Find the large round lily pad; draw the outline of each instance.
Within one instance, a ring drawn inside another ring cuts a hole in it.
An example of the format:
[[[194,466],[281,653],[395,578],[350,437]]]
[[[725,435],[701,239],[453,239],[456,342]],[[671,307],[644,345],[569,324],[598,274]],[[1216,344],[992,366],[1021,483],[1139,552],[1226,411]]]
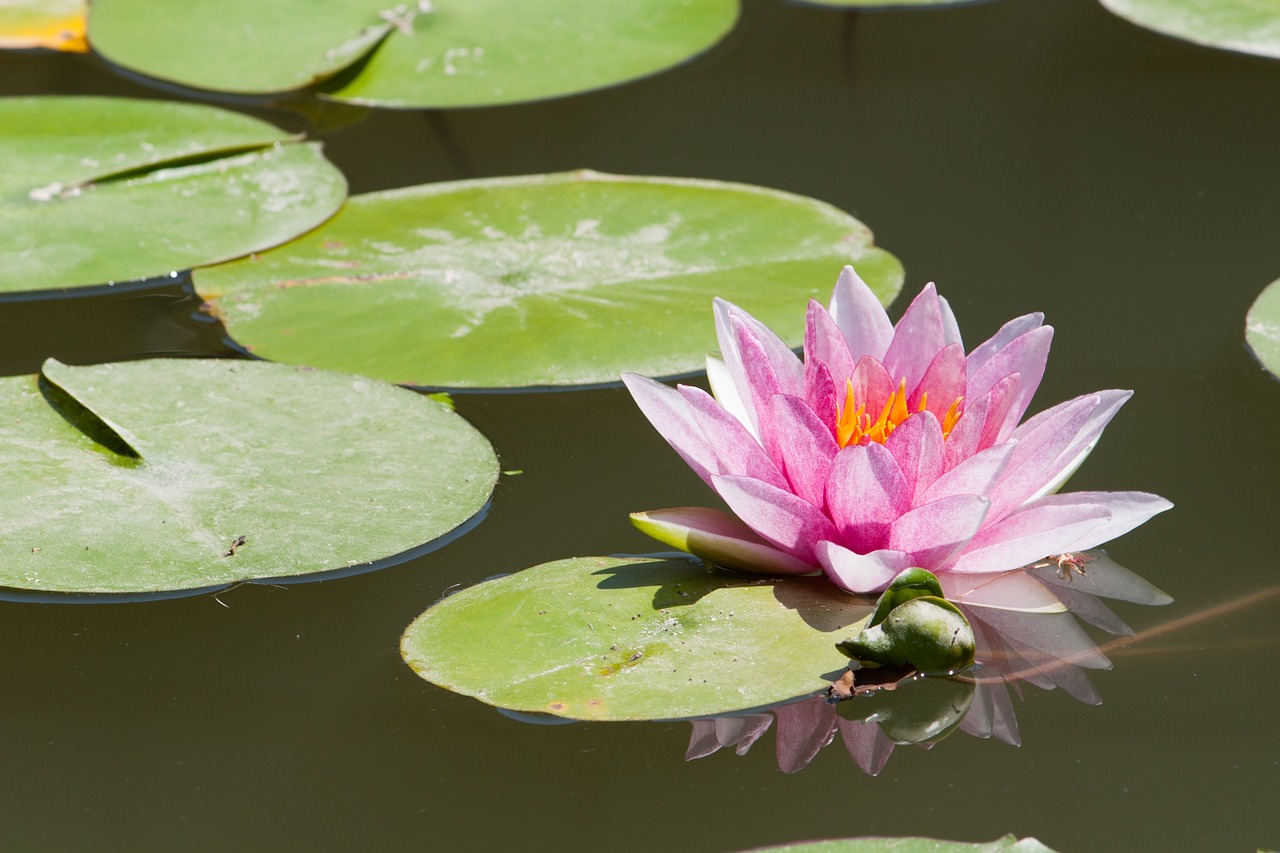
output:
[[[0,378],[0,397],[5,414],[0,437],[0,586],[31,590],[77,592],[135,592],[208,588],[248,578],[283,577],[338,570],[389,557],[436,539],[467,521],[485,505],[498,475],[495,454],[482,435],[441,403],[410,391],[360,377],[261,362],[192,359],[147,361],[78,367],[47,361],[40,376]]]
[[[1280,4],[1273,0],[1100,0],[1103,6],[1113,13],[1139,26],[1176,38],[1207,46],[1280,59]]]
[[[856,623],[870,615],[872,602],[840,592],[823,578],[747,579],[686,559],[583,557],[548,563],[460,591],[435,605],[410,625],[402,640],[402,656],[420,676],[441,686],[503,708],[588,720],[664,719],[712,715],[768,705],[821,690],[849,663],[834,644],[857,631]]]
[[[1280,280],[1271,284],[1262,291],[1249,309],[1246,319],[1245,338],[1248,345],[1261,364],[1274,375],[1280,376]]]
[[[329,97],[382,106],[415,108],[484,105],[534,100],[590,90],[645,76],[682,62],[719,41],[735,25],[738,0],[633,0],[623,3],[570,0],[438,0],[395,4],[386,0],[330,0],[322,5],[306,0],[213,0],[175,5],[167,0],[94,0],[89,20],[90,41],[108,60],[139,73],[197,88],[246,93],[284,92],[322,81]]]
[[[345,178],[323,156],[317,144],[304,143],[263,121],[203,105],[97,97],[25,97],[0,99],[0,251],[0,292],[25,291],[139,279],[233,258],[282,243],[326,220],[342,204],[346,194]]]
[[[353,197],[336,218],[296,242],[256,257],[197,271],[193,279],[236,341],[264,358],[329,367],[417,385],[464,387],[570,386],[615,381],[622,370],[666,377],[701,369],[707,353],[717,348],[710,308],[715,295],[740,304],[794,345],[802,342],[805,300],[812,296],[827,301],[841,266],[852,263],[887,305],[902,285],[902,268],[895,258],[872,245],[871,231],[853,217],[817,200],[757,187],[706,181],[614,176],[585,172],[445,183]]]

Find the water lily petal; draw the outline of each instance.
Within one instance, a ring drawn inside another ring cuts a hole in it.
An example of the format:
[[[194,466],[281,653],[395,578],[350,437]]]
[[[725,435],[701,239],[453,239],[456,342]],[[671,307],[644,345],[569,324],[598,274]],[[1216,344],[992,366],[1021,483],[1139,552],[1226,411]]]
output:
[[[1012,319],[1004,324],[992,337],[975,348],[969,355],[967,360],[970,377],[972,376],[996,354],[1014,340],[1039,327],[1043,324],[1044,315],[1038,311]]]
[[[1110,662],[1068,612],[1050,613],[1028,613],[1012,610],[965,605],[964,611],[971,619],[976,618],[995,631],[1001,641],[1011,641],[1047,655],[1046,663],[1060,665],[1064,663],[1087,668],[1110,669]]]
[[[1055,410],[1065,412],[1072,403],[1089,397],[1097,400],[1089,418],[1073,438],[1045,470],[1054,472],[1044,484],[1025,499],[1026,503],[1057,491],[1084,461],[1097,443],[1103,430],[1120,408],[1132,395],[1131,391],[1109,390],[1070,401],[1033,417],[1015,431],[1015,435],[1024,435],[1041,431],[1056,420]]]
[[[1114,635],[1128,636],[1133,634],[1133,630],[1097,597],[1082,591],[1064,586],[1048,584],[1051,594],[1058,598],[1067,609],[1080,619]],[[1035,573],[1036,578],[1043,583],[1044,579]]]
[[[724,747],[734,746],[737,755],[744,755],[772,724],[774,718],[768,714],[752,714],[748,715],[719,717],[705,720],[693,720],[690,743],[685,756],[686,760],[693,760],[710,755]]]
[[[932,501],[958,494],[987,495],[999,480],[1012,456],[1017,441],[1011,440],[969,457],[937,478],[922,495],[915,499],[917,503]]]
[[[908,407],[912,412],[919,412],[923,400],[927,409],[941,422],[955,401],[966,395],[966,364],[962,346],[958,343],[951,343],[940,350],[926,369],[919,383],[909,394]]]
[[[881,728],[877,722],[858,721],[837,718],[837,726],[848,752],[862,770],[873,777],[879,775],[893,751],[895,743]]]
[[[980,496],[966,494],[947,497],[915,508],[902,515],[889,528],[888,549],[909,553],[911,560],[910,565],[932,571],[947,563],[970,541],[980,528],[990,505],[988,500]]]
[[[894,327],[876,296],[860,278],[851,266],[845,266],[841,272],[835,286],[830,304],[830,314],[846,340],[852,359],[855,363],[864,356],[869,355],[878,360],[883,359],[894,336]]]
[[[684,398],[675,389],[638,374],[623,374],[622,379],[639,407],[654,427],[697,475],[710,485],[712,475],[720,472],[719,455],[715,447],[710,444],[694,419]]]
[[[792,575],[813,573],[817,567],[801,561],[769,544],[738,519],[720,510],[701,507],[683,507],[634,513],[629,516],[636,527],[654,539],[722,566],[751,572]]]
[[[935,286],[930,282],[916,297],[908,307],[895,327],[894,337],[882,361],[892,377],[899,379],[905,377],[907,388],[912,389],[918,385],[930,363],[947,344],[940,305]]]
[[[836,529],[823,513],[808,502],[791,493],[757,480],[743,477],[719,476],[712,478],[712,485],[737,516],[764,539],[791,555],[815,567],[819,564],[814,551],[815,543],[838,536]]]
[[[689,414],[715,455],[715,467],[711,474],[726,474],[752,477],[782,488],[787,488],[787,481],[780,469],[739,421],[722,408],[710,395],[696,387],[681,385],[676,388],[685,403]]]
[[[803,399],[779,393],[773,397],[772,422],[778,438],[778,447],[783,463],[783,470],[793,492],[821,510],[825,503],[825,489],[831,464],[840,449],[826,424],[820,421]]]
[[[1104,506],[1109,510],[1111,518],[1107,522],[1092,529],[1060,550],[1048,553],[1075,552],[1095,547],[1126,533],[1145,522],[1155,515],[1172,508],[1172,503],[1156,495],[1139,492],[1073,492],[1047,496],[1026,507],[1053,507],[1062,508],[1073,507]]]
[[[943,324],[945,344],[960,344],[963,350],[963,343],[960,329],[956,318],[948,300],[939,295],[939,300]]]
[[[1094,529],[1109,522],[1111,514],[1107,506],[1082,504],[1069,506],[1035,505],[1018,511],[994,523],[988,522],[971,541],[968,549],[956,561],[950,570],[954,572],[992,573],[1013,569],[1032,563],[1048,554],[1062,553],[1070,543],[1078,540]]]
[[[947,599],[966,605],[1034,613],[1054,613],[1066,610],[1064,604],[1036,578],[1020,570],[993,574],[968,574],[944,573],[940,577]]]
[[[800,701],[774,708],[773,713],[778,719],[775,736],[776,757],[779,768],[785,773],[795,773],[807,766],[821,749],[831,742],[838,717],[835,706],[819,701]]]
[[[839,411],[840,400],[834,379],[826,365],[820,362],[807,362],[805,366],[805,399],[816,417],[827,426],[830,434],[835,438]]]
[[[945,468],[950,469],[975,454],[995,445],[997,437],[1020,381],[1020,374],[1013,374],[1002,379],[985,394],[975,399],[965,399],[963,413],[949,435],[946,448]]]
[[[815,300],[810,300],[806,318],[806,327],[804,345],[804,362],[807,369],[811,363],[824,365],[832,376],[843,378],[852,374],[855,361],[840,329],[825,308]]]
[[[901,571],[912,566],[910,555],[900,551],[880,550],[863,555],[850,550],[832,541],[818,542],[815,549],[819,560],[828,577],[846,591],[857,593],[873,593],[883,591]]]
[[[760,437],[752,415],[739,392],[735,381],[723,359],[715,355],[708,355],[706,361],[707,374],[712,393],[718,403],[747,429],[756,440]]]
[[[860,553],[866,553],[883,547],[887,541],[889,525],[910,508],[905,478],[891,452],[882,445],[873,442],[865,446],[851,445],[844,448],[837,454],[830,470],[826,490],[826,503],[832,521],[841,534],[840,542]]]
[[[942,472],[944,453],[944,438],[940,424],[931,412],[925,411],[909,417],[892,432],[884,444],[896,461],[904,477],[908,505],[919,503],[918,497],[929,488]]]
[[[966,394],[971,399],[987,393],[999,381],[1012,374],[1018,374],[1020,378],[995,440],[1002,441],[1010,436],[1028,407],[1043,376],[1053,335],[1052,326],[1039,326],[1015,339],[992,355],[988,361],[969,375]]]

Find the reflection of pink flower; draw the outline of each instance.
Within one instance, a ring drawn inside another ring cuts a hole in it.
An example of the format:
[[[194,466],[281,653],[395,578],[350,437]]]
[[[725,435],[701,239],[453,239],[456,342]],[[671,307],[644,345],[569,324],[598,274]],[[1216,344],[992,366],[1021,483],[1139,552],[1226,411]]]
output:
[[[727,503],[737,517],[715,510],[690,507],[635,514],[637,526],[661,540],[723,565],[768,573],[804,573],[822,569],[839,586],[853,592],[879,592],[902,569],[913,566],[937,573],[949,597],[980,605],[1062,611],[1062,606],[1044,585],[1016,569],[1051,554],[1076,551],[1105,543],[1172,505],[1155,495],[1133,492],[1054,493],[1081,462],[1130,391],[1105,391],[1069,400],[1019,424],[1045,369],[1052,331],[1037,313],[1016,318],[966,355],[951,309],[930,284],[912,302],[895,328],[867,285],[847,266],[836,284],[829,310],[810,301],[802,361],[772,332],[740,308],[717,299],[714,313],[722,360],[708,361],[714,397],[689,385],[673,388],[636,375],[623,377],[640,408],[676,451]]]

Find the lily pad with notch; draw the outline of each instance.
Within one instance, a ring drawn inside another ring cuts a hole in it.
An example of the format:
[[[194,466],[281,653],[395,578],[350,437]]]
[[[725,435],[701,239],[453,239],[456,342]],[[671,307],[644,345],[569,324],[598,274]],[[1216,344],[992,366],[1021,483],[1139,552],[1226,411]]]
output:
[[[0,378],[0,398],[8,415],[0,431],[0,510],[7,521],[0,531],[0,586],[41,592],[124,593],[206,589],[248,579],[292,577],[351,569],[416,549],[459,528],[485,507],[497,477],[497,459],[488,441],[444,404],[414,392],[361,377],[262,362],[196,359],[158,360],[76,367],[48,360],[39,376]]]
[[[818,200],[753,186],[698,180],[618,176],[582,172],[442,183],[352,197],[335,219],[284,248],[195,272],[194,283],[236,341],[256,355],[273,360],[321,366],[419,386],[481,388],[591,385],[616,381],[623,370],[666,377],[698,371],[717,344],[710,316],[713,296],[733,300],[796,346],[803,340],[804,316],[794,308],[810,296],[827,300],[840,267],[852,262],[886,305],[899,292],[903,275],[898,259],[873,244],[870,229],[849,215]]]
[[[346,198],[346,181],[318,147],[254,118],[203,105],[98,97],[20,97],[0,99],[0,160],[6,167],[0,178],[0,293],[96,285],[158,277],[173,271],[232,259],[283,243],[325,221]]]

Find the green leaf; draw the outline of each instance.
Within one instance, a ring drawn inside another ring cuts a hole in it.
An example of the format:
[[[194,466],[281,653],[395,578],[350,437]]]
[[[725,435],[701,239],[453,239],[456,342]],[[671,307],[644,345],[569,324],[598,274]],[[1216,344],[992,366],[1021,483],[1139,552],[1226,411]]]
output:
[[[983,0],[795,0],[801,5],[805,5],[840,9],[859,10],[867,10],[907,8],[915,9],[939,7],[939,8],[983,2]]]
[[[919,837],[895,837],[838,839],[804,842],[755,849],[748,853],[1053,853],[1050,849],[1034,838],[1017,839],[1010,834],[994,841],[985,843],[971,843],[939,840]]]
[[[595,89],[649,75],[684,61],[719,41],[735,25],[738,0],[633,0],[627,3],[584,3],[579,0],[441,0],[395,4],[386,0],[331,0],[320,6],[308,0],[216,0],[176,5],[166,0],[95,0],[89,19],[90,37],[96,50],[110,61],[142,74],[201,89],[262,94],[298,89],[329,78],[323,88],[330,97],[374,105],[411,108],[487,105],[542,99]],[[192,54],[207,60],[192,63]]]
[[[0,99],[0,160],[6,167],[0,175],[0,292],[14,292],[139,279],[241,256],[285,242],[330,217],[346,196],[345,180],[314,143],[304,144],[267,123],[238,114],[201,105],[95,97],[28,97]]]
[[[589,720],[664,719],[711,715],[764,706],[822,690],[848,663],[833,644],[870,613],[870,601],[844,594],[823,578],[747,579],[690,559],[580,557],[544,564],[460,591],[436,604],[411,624],[402,639],[402,656],[420,676],[443,687],[502,708]]]
[[[194,281],[236,340],[262,358],[324,366],[415,385],[465,387],[568,386],[616,381],[623,370],[665,377],[700,370],[708,352],[717,348],[710,305],[716,295],[738,303],[795,346],[803,340],[804,306],[810,296],[826,302],[842,265],[852,262],[887,305],[902,285],[902,265],[874,245],[867,227],[834,207],[805,197],[749,186],[706,181],[614,176],[585,172],[445,183],[353,197],[335,219],[286,247],[237,262],[197,271]]]
[[[1211,47],[1280,59],[1280,4],[1273,0],[1101,0],[1103,7],[1136,25],[1170,36]]]
[[[1274,375],[1280,376],[1280,279],[1265,288],[1256,299],[1250,308],[1246,317],[1245,336],[1246,342],[1262,366]]]
[[[359,377],[260,362],[191,359],[143,361],[75,368],[48,360],[40,377],[0,378],[0,398],[7,415],[0,429],[0,586],[43,591],[115,593],[209,588],[245,579],[293,576],[344,569],[400,554],[452,531],[484,507],[497,478],[497,462],[490,444],[466,422],[439,403],[412,392]]]

